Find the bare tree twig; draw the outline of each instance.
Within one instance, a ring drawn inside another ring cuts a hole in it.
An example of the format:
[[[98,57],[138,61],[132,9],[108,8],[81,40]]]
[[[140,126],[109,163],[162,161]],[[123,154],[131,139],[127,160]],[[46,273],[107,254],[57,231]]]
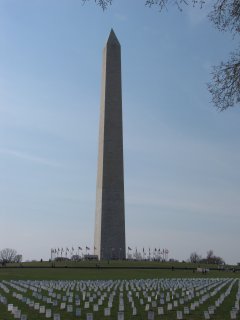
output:
[[[230,58],[227,62],[223,62],[218,66],[213,67],[212,76],[212,82],[208,84],[208,88],[212,96],[212,101],[215,106],[221,111],[225,110],[228,108],[240,103],[240,54],[239,50],[235,52],[230,54]]]
[[[158,6],[161,12],[165,7],[165,9],[170,5],[176,6],[180,11],[182,11],[184,6],[191,4],[195,7],[197,5],[199,5],[201,9],[205,2],[205,0],[146,0],[145,3],[146,6],[150,7],[154,6]]]
[[[106,10],[108,6],[109,6],[111,5],[113,0],[94,0],[96,4],[100,6],[103,10]],[[85,3],[90,0],[81,0],[84,2],[82,3]]]

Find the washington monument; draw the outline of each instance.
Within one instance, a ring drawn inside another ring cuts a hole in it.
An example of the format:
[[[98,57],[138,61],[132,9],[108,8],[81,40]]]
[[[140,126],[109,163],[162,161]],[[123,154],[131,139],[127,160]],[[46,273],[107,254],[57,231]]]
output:
[[[123,152],[122,104],[121,71],[121,46],[113,30],[111,30],[109,37],[103,51],[102,80],[100,115],[99,138],[98,163],[96,198],[95,234],[94,245],[94,252],[100,260],[118,259],[122,259],[126,258],[125,237],[124,179]]]

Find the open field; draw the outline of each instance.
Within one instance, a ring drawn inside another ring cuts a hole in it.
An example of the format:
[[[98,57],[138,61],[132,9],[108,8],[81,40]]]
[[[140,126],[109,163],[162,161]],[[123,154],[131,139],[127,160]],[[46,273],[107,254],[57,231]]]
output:
[[[148,262],[149,261],[138,262],[122,261],[100,262],[92,261],[72,262],[68,262],[61,262],[53,264],[50,262],[40,262],[22,263],[21,265],[13,264],[0,268],[0,280],[18,279],[53,280],[78,280],[127,279],[166,278],[185,278],[208,277],[215,277],[219,278],[230,277],[240,277],[240,271],[233,272],[233,267],[229,266],[223,270],[219,270],[217,266],[211,265],[196,265],[188,263]],[[208,273],[204,274],[195,271],[197,267],[207,268],[211,269]]]
[[[213,278],[240,277],[240,273],[238,272],[210,271],[209,273],[205,274],[194,272],[191,270],[173,270],[139,269],[100,269],[94,268],[90,269],[52,268],[0,268],[0,280],[17,280],[21,279],[42,280],[80,280],[125,279],[127,280],[132,279],[163,278],[193,278],[206,277]]]
[[[101,267],[115,267],[119,268],[124,267],[141,268],[139,267],[148,268],[164,268],[168,269],[173,267],[177,269],[178,268],[184,269],[185,268],[192,268],[196,269],[198,267],[209,268],[214,269],[218,269],[218,265],[204,264],[197,264],[185,262],[169,262],[147,261],[131,261],[127,260],[123,261],[119,260],[103,261],[90,261],[85,260],[77,262],[72,261],[54,262],[54,267],[86,267],[91,268],[89,267],[95,268],[96,264]],[[37,267],[52,267],[53,263],[48,261],[41,262],[37,261],[35,262],[24,262],[20,264],[9,264],[8,267],[22,266]],[[226,265],[228,266],[223,266],[224,269],[236,268],[236,266]],[[239,268],[240,271],[240,267]]]

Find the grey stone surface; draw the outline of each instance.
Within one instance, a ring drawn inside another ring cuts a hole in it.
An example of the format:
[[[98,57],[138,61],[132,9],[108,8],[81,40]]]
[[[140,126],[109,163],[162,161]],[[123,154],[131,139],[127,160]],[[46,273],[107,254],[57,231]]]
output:
[[[124,177],[123,154],[123,139],[122,116],[122,99],[121,76],[121,46],[113,30],[111,30],[107,43],[103,51],[102,81],[101,98],[99,136],[98,165],[96,200],[95,232],[94,245],[94,253],[101,259],[122,259],[126,257],[125,238],[125,219],[124,196]]]

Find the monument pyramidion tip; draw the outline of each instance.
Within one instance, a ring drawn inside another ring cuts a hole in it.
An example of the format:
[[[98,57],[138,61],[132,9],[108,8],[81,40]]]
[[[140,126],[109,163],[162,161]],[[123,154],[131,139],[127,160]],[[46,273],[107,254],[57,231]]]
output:
[[[111,43],[118,44],[120,47],[120,43],[113,29],[111,29],[107,42],[107,44]]]

